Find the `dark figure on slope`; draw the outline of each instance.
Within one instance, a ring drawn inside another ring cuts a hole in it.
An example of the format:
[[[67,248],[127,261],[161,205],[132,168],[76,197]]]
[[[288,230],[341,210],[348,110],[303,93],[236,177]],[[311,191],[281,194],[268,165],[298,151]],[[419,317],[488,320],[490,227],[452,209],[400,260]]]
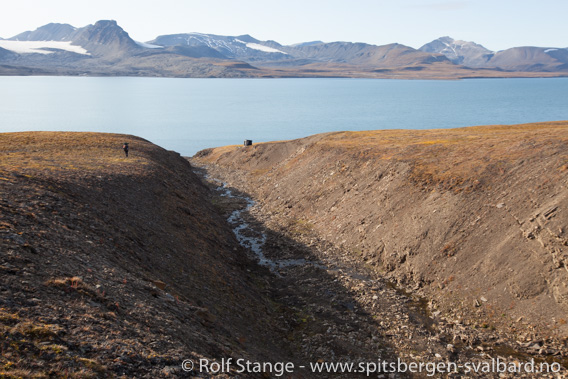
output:
[[[125,153],[125,156],[128,157],[129,147],[129,143],[125,142],[123,145],[123,149]]]

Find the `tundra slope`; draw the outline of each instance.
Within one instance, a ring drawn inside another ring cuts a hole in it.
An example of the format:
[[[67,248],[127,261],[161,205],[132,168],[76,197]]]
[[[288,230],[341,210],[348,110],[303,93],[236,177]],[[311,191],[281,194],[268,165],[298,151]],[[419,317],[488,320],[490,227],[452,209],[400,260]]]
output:
[[[0,377],[44,378],[49,377],[119,377],[154,378],[190,376],[181,371],[182,359],[234,357],[261,361],[287,358],[287,350],[275,330],[274,307],[257,286],[263,281],[253,272],[255,266],[245,256],[229,228],[210,203],[207,190],[193,173],[189,164],[179,155],[132,136],[90,133],[63,133],[40,132],[0,134],[0,320]],[[124,140],[130,142],[130,156],[125,158],[121,147]]]
[[[431,304],[450,320],[462,320],[476,327],[500,330],[546,355],[546,339],[565,344],[568,331],[566,312],[568,308],[567,232],[568,214],[568,121],[520,125],[475,127],[445,130],[403,130],[329,133],[291,141],[258,144],[247,148],[235,146],[204,150],[194,157],[194,161],[205,165],[237,187],[252,194],[260,202],[265,213],[282,225],[306,225],[325,241],[398,284],[431,300]]]

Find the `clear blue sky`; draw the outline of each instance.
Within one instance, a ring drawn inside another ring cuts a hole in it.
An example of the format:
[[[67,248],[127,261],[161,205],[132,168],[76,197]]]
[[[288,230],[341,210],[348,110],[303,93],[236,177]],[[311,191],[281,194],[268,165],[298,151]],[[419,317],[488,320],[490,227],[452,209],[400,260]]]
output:
[[[79,28],[102,19],[114,19],[137,41],[147,41],[163,34],[198,32],[225,35],[249,34],[260,40],[272,39],[283,44],[320,40],[327,42],[338,41],[365,42],[379,45],[396,42],[416,48],[439,37],[448,35],[455,38],[479,43],[492,50],[499,50],[517,46],[568,47],[568,0],[337,0],[96,0],[19,0],[3,2],[0,12],[0,37],[8,38],[27,30],[32,30],[50,22],[68,23]]]

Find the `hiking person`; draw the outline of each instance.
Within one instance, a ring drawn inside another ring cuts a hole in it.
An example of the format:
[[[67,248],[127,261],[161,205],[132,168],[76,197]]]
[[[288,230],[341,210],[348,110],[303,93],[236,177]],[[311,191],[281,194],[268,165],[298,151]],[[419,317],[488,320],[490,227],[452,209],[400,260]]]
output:
[[[123,149],[125,153],[125,156],[128,157],[129,147],[129,143],[125,142],[123,145]]]

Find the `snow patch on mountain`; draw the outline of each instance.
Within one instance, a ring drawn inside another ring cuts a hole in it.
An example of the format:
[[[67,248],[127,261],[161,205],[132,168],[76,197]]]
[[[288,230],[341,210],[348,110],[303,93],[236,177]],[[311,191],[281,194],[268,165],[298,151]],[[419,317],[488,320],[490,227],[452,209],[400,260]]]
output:
[[[246,46],[251,49],[257,50],[269,53],[278,53],[287,55],[288,54],[284,52],[270,47],[255,43],[246,43]]]
[[[56,52],[52,50],[62,50],[84,55],[91,55],[87,50],[80,46],[72,45],[70,41],[22,41],[0,40],[0,47],[19,54],[28,54],[32,53],[47,54],[51,54]]]
[[[137,45],[138,45],[145,48],[152,49],[159,49],[163,48],[163,46],[155,45],[156,44],[151,44],[143,42],[135,41]]]

